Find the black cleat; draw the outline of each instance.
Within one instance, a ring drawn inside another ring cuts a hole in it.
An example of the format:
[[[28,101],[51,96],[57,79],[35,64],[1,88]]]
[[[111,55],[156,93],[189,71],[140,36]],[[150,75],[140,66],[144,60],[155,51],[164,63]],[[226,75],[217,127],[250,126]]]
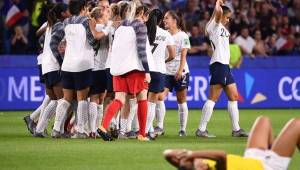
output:
[[[232,137],[248,137],[249,136],[247,132],[242,129],[241,129],[237,131],[232,131]]]
[[[29,115],[28,115],[23,118],[30,133],[33,134],[34,134],[36,126],[35,122],[31,119]]]
[[[200,129],[197,129],[196,133],[195,131],[195,135],[198,137],[205,138],[214,138],[217,136],[210,134],[209,133],[207,130],[203,131],[200,130]]]
[[[48,136],[49,135],[44,132],[40,132],[42,133],[35,132],[33,135],[33,137],[42,138],[47,138]]]
[[[187,136],[186,132],[182,130],[181,129],[178,133],[179,137],[183,137]]]
[[[119,134],[119,131],[116,129],[111,129],[110,133],[113,138],[117,139]]]
[[[105,132],[98,128],[97,131],[97,132],[101,137],[104,141],[113,141],[114,139],[106,132]]]
[[[155,140],[157,136],[157,134],[156,136],[154,132],[149,132],[147,135],[147,136],[149,139],[150,140]]]

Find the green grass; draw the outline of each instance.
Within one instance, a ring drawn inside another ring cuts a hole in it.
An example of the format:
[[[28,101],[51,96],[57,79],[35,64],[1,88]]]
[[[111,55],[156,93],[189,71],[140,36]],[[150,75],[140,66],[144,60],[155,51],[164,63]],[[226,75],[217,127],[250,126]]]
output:
[[[200,110],[191,110],[188,122],[188,137],[180,139],[177,135],[178,128],[177,111],[170,110],[167,112],[165,124],[166,130],[166,135],[153,142],[139,142],[135,140],[108,142],[104,142],[101,140],[84,140],[64,139],[56,140],[48,138],[44,139],[33,138],[28,132],[22,119],[28,112],[0,112],[0,169],[44,169],[68,169],[72,170],[79,169],[106,169],[104,170],[115,169],[142,170],[149,169],[174,169],[162,158],[162,153],[165,149],[172,148],[184,148],[196,150],[205,149],[222,149],[234,154],[243,154],[244,149],[247,139],[235,138],[230,137],[231,131],[228,113],[224,110],[219,110],[215,111],[208,128],[213,133],[218,137],[214,139],[200,139],[195,137],[194,133],[197,128],[200,114]],[[287,120],[293,117],[299,117],[300,110],[241,110],[240,119],[241,125],[245,130],[249,130],[256,117],[262,114],[269,116],[271,118],[276,135]],[[296,152],[290,164],[290,170],[297,170],[300,166],[300,157],[299,152]]]

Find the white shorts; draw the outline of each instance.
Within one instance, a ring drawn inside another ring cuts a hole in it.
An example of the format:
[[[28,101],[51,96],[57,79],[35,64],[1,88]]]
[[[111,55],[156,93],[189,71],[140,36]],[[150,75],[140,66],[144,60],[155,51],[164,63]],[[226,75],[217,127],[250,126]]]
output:
[[[288,166],[291,159],[292,158],[287,157],[283,157],[278,155],[278,154],[271,150],[263,150],[254,148],[250,148],[245,151],[244,156],[246,158],[251,158],[256,159],[262,161],[263,165],[265,170],[288,170]]]

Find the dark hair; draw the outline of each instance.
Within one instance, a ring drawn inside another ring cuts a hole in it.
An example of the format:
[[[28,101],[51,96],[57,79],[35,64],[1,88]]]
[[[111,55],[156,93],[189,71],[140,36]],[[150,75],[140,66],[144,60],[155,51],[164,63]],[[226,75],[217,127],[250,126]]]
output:
[[[142,11],[143,12],[145,16],[146,13],[146,16],[149,11],[149,7],[146,6],[146,5],[142,5],[138,7],[137,8],[135,12],[135,16],[139,15]]]
[[[227,15],[225,14],[232,12],[230,8],[224,5],[222,6],[221,7],[223,11],[223,15]]]
[[[175,11],[171,10],[166,13],[169,14],[172,18],[176,20],[177,24],[177,27],[181,29],[182,31],[186,32],[186,30],[185,21],[184,21],[182,13],[178,12],[177,14]]]
[[[74,15],[79,15],[81,11],[85,8],[86,4],[86,1],[84,0],[70,0],[69,3],[69,9],[71,14]]]
[[[62,20],[63,19],[62,12],[64,12],[68,10],[68,5],[63,3],[58,3],[56,4],[55,4],[53,8],[49,10],[47,18],[48,22],[48,25],[51,27],[52,26],[60,20]]]
[[[151,45],[153,45],[154,41],[155,41],[157,25],[159,25],[161,22],[163,18],[163,14],[159,9],[155,9],[150,12],[148,21],[146,22],[147,30],[149,32],[147,32],[150,44]]]
[[[91,12],[96,6],[97,8],[97,3],[99,3],[93,0],[92,1],[88,1],[86,5],[88,9],[88,11],[90,11]]]

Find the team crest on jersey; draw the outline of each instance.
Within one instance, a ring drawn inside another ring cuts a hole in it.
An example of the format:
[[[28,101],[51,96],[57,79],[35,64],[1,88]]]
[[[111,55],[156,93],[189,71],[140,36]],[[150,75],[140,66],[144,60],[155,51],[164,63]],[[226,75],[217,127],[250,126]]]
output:
[[[189,39],[184,39],[184,44],[187,45],[185,46],[190,45]]]

